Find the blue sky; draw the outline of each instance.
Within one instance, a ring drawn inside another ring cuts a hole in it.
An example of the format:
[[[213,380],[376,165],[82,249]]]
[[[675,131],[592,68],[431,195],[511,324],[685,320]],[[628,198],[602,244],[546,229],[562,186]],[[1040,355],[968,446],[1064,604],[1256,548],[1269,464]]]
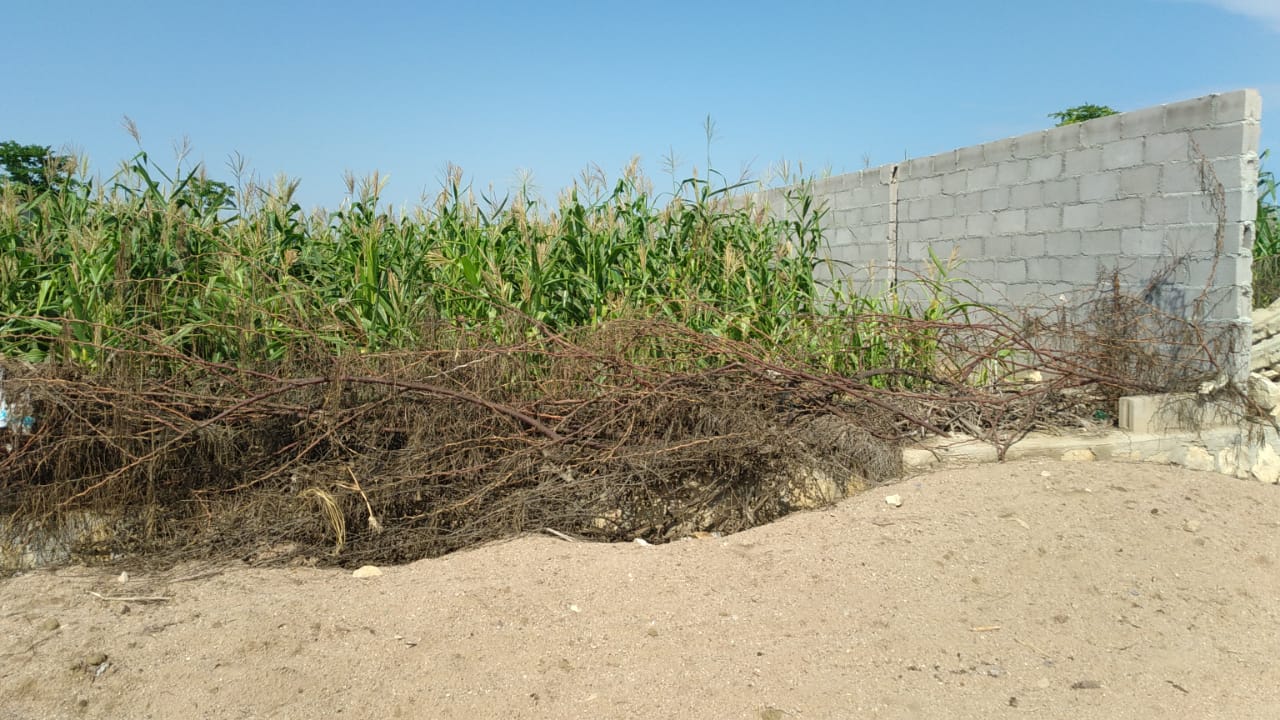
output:
[[[227,157],[238,151],[261,179],[283,172],[300,179],[303,204],[334,206],[344,197],[343,171],[390,175],[384,198],[400,206],[437,191],[447,161],[460,165],[477,188],[512,188],[525,171],[549,199],[591,163],[615,178],[632,157],[664,188],[663,158],[674,149],[683,176],[707,163],[703,120],[710,114],[717,129],[710,160],[734,178],[746,167],[758,178],[783,159],[812,172],[845,172],[1049,127],[1048,113],[1085,102],[1132,109],[1245,87],[1261,89],[1265,107],[1280,113],[1280,0],[941,0],[837,2],[451,2],[29,2],[9,2],[0,15],[8,28],[0,64],[7,97],[0,104],[0,137],[88,154],[97,172],[108,171],[137,150],[120,121],[132,117],[151,156],[171,167],[174,145],[189,137],[192,160],[205,162],[214,176],[228,178]]]

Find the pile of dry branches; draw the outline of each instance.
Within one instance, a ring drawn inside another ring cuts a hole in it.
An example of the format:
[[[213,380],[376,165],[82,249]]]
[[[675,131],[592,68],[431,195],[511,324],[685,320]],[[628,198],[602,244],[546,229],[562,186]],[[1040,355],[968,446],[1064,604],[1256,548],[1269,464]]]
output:
[[[1068,313],[1060,309],[1016,322],[995,313],[960,324],[882,317],[886,332],[913,334],[932,342],[938,360],[933,372],[876,366],[851,377],[825,373],[815,358],[788,356],[654,322],[614,323],[568,336],[548,334],[527,343],[500,346],[473,340],[438,350],[318,360],[310,365],[242,368],[177,357],[167,351],[117,354],[108,366],[89,371],[68,366],[6,364],[5,392],[28,395],[36,421],[29,435],[0,430],[0,511],[10,546],[74,513],[93,513],[111,526],[74,550],[77,560],[140,555],[162,563],[201,558],[277,561],[306,557],[344,564],[407,561],[543,528],[588,539],[665,541],[699,532],[735,532],[899,475],[901,442],[926,435],[965,432],[1005,448],[1031,430],[1094,423],[1111,411],[1118,395],[1189,387],[1215,372],[1223,341],[1102,283],[1097,297]]]

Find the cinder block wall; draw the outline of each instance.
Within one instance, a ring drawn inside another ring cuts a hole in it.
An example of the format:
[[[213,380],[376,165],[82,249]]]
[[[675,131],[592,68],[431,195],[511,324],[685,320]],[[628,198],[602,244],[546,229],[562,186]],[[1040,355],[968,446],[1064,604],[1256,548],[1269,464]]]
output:
[[[1261,99],[1255,90],[1243,90],[1130,112],[816,181],[812,191],[827,207],[825,229],[835,272],[869,282],[871,291],[928,271],[931,252],[946,259],[953,253],[963,262],[959,275],[975,281],[985,302],[1006,307],[1043,307],[1061,296],[1095,289],[1100,270],[1118,269],[1138,287],[1179,256],[1186,260],[1147,297],[1165,311],[1189,317],[1199,310],[1201,325],[1227,327],[1240,334],[1240,355],[1222,359],[1241,380],[1247,371],[1251,298],[1251,252],[1256,205]],[[782,198],[776,189],[763,198],[777,208]]]

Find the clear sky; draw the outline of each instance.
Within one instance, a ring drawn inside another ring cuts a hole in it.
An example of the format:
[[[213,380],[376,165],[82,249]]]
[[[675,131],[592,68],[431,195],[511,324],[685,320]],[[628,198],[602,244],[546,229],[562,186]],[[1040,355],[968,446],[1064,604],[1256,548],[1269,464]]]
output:
[[[100,173],[133,155],[137,147],[120,125],[123,115],[134,119],[150,156],[172,167],[174,145],[189,137],[193,160],[205,162],[214,176],[228,179],[227,157],[238,151],[262,179],[283,172],[300,179],[303,204],[334,206],[344,197],[343,172],[390,174],[385,199],[399,205],[436,192],[447,161],[460,165],[477,188],[509,189],[524,171],[549,199],[591,163],[615,178],[634,155],[663,188],[663,158],[674,149],[684,175],[707,164],[703,121],[709,114],[717,127],[710,158],[717,169],[734,178],[747,167],[759,178],[780,160],[803,163],[807,172],[850,171],[1049,127],[1049,112],[1088,102],[1130,109],[1246,87],[1261,89],[1265,106],[1280,114],[1280,0],[932,0],[651,2],[369,2],[281,1],[132,2],[3,0],[4,49],[0,56],[0,137],[87,153]]]

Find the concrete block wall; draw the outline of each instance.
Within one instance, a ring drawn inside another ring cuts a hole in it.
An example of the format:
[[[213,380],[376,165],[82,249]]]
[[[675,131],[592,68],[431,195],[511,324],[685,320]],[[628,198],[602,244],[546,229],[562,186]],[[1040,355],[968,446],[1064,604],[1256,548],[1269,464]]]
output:
[[[1241,380],[1247,371],[1251,298],[1251,261],[1262,99],[1255,90],[1243,90],[1130,112],[816,181],[811,189],[827,210],[825,228],[832,265],[818,270],[823,280],[838,274],[871,283],[872,292],[929,270],[931,253],[945,259],[953,255],[963,263],[958,274],[974,281],[984,302],[1006,307],[1045,307],[1061,297],[1095,289],[1100,271],[1118,269],[1138,287],[1179,257],[1185,260],[1147,295],[1161,310],[1240,333],[1240,355],[1225,359]],[[777,206],[782,192],[774,190],[758,198]]]

